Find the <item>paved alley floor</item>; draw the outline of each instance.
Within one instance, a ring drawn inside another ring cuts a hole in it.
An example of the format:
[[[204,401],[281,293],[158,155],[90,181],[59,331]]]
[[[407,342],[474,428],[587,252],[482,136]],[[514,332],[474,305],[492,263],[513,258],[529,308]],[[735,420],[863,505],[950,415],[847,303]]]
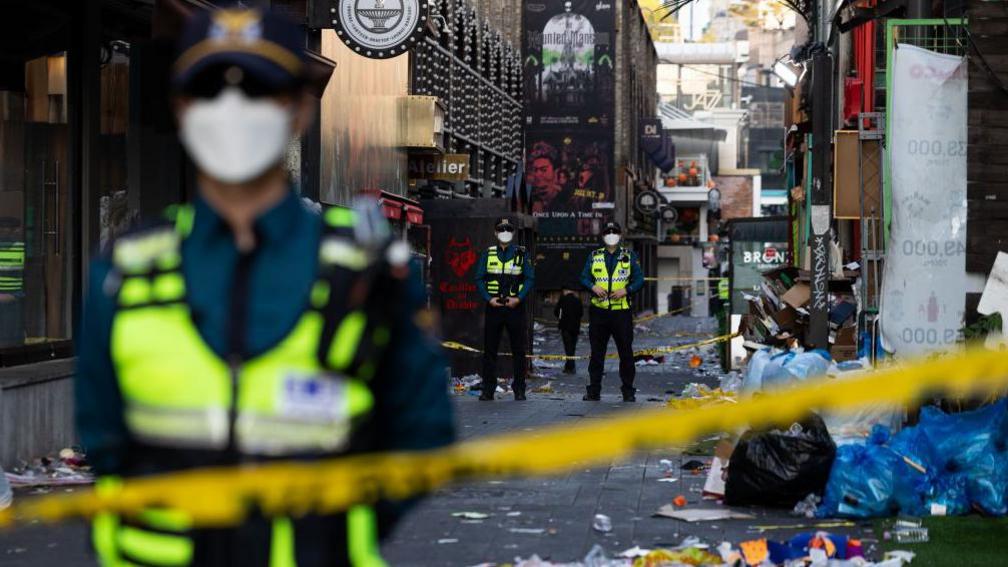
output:
[[[646,548],[675,546],[688,536],[696,536],[713,546],[724,540],[736,542],[763,537],[782,540],[803,530],[811,520],[791,517],[787,511],[749,510],[757,519],[687,524],[673,519],[653,517],[655,511],[681,494],[687,498],[689,507],[719,507],[713,502],[700,500],[705,477],[680,470],[682,463],[695,459],[708,463],[710,455],[684,456],[681,449],[668,448],[596,468],[575,470],[559,477],[491,480],[448,487],[423,500],[397,529],[381,550],[391,566],[467,566],[488,563],[508,563],[535,555],[557,562],[580,561],[596,543],[602,546],[610,557],[634,545]],[[699,369],[688,368],[689,351],[671,354],[661,364],[637,366],[638,403],[621,403],[616,360],[608,360],[601,402],[582,402],[587,364],[580,360],[575,376],[561,375],[561,363],[536,363],[527,402],[514,402],[509,393],[494,402],[480,402],[470,392],[453,396],[459,437],[467,439],[500,433],[530,431],[552,424],[597,419],[611,413],[660,406],[693,381],[716,387],[722,375],[712,350]],[[86,546],[87,532],[82,523],[54,526],[32,526],[0,535],[0,567],[52,565],[71,567],[95,565]],[[666,316],[637,327],[635,349],[691,343],[714,335],[713,320]],[[559,335],[554,329],[539,329],[534,340],[536,353],[561,353]],[[876,536],[863,526],[829,531],[859,534],[870,556]],[[595,514],[610,516],[613,531],[603,534],[591,529]],[[658,481],[666,475],[660,460],[672,460],[672,482]],[[487,515],[486,519],[468,519],[452,515],[463,511]],[[755,526],[798,526],[761,533]],[[587,354],[587,339],[583,332],[577,353]],[[549,383],[553,392],[536,394],[535,389]]]

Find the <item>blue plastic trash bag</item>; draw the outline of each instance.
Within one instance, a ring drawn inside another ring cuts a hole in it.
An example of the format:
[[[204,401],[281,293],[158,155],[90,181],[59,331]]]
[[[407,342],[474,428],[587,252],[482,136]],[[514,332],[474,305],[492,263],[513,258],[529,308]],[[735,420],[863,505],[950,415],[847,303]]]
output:
[[[822,503],[817,510],[817,517],[838,517],[865,518],[889,516],[898,510],[894,495],[897,475],[904,465],[903,460],[884,444],[889,440],[888,428],[876,425],[866,443],[856,443],[839,446],[824,495]]]
[[[810,378],[822,376],[827,373],[831,360],[829,353],[821,348],[805,352],[788,352],[772,357],[763,374],[763,387],[784,387],[805,381]]]
[[[760,391],[762,388],[762,379],[765,369],[772,357],[771,349],[762,349],[755,352],[748,361],[743,379],[742,391],[746,393]]]
[[[905,484],[898,483],[896,495],[902,513],[913,516],[952,516],[963,515],[969,512],[971,508],[967,492],[967,476],[960,472],[939,471],[905,477]]]
[[[13,498],[13,495],[11,487],[2,468],[0,468],[0,511],[10,506]]]
[[[992,451],[992,444],[1003,444],[1005,440],[1005,417],[1008,400],[1001,400],[996,403],[973,411],[949,414],[942,412],[939,408],[932,406],[922,408],[918,427],[922,430],[932,448],[932,454],[940,466],[955,471],[967,471],[985,455]]]
[[[947,471],[958,473],[966,477],[967,499],[984,513],[991,515],[1005,515],[1008,511],[1008,440],[1006,435],[1008,400],[1001,400],[996,403],[970,412],[947,414],[935,407],[922,408],[920,426],[931,446],[935,464]]]
[[[993,444],[990,451],[986,453],[975,462],[966,473],[967,477],[967,495],[970,502],[984,514],[994,516],[1002,516],[1008,514],[1008,451],[1004,445]]]

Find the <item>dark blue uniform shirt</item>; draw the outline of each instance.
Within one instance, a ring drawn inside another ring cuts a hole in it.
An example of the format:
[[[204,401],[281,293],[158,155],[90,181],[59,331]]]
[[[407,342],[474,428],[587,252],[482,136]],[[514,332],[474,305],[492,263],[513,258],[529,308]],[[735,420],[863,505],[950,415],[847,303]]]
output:
[[[424,291],[414,278],[391,347],[391,354],[373,379],[375,400],[373,425],[378,428],[376,450],[431,448],[451,442],[454,436],[453,416],[445,378],[445,361],[436,340],[418,327],[415,315],[424,301]],[[293,190],[285,198],[255,221],[257,241],[250,267],[244,331],[245,353],[260,354],[278,343],[292,329],[302,313],[317,271],[317,253],[322,227],[321,217],[304,206]],[[90,462],[99,474],[119,474],[128,449],[128,434],[124,422],[123,405],[110,352],[110,336],[117,298],[106,293],[104,283],[112,267],[107,251],[92,262],[81,328],[77,336],[78,367],[75,396],[78,431]],[[196,198],[193,230],[182,244],[183,272],[194,321],[206,343],[222,358],[229,353],[230,298],[240,255],[228,224],[203,200]]]
[[[631,261],[631,270],[630,279],[626,288],[628,295],[638,292],[644,286],[644,279],[637,254],[632,250],[627,249],[630,255]],[[590,290],[596,283],[592,273],[592,262],[593,252],[588,257],[581,273],[581,283],[585,288]],[[610,253],[607,249],[605,252],[605,260],[608,273],[613,274],[619,255],[620,249],[618,248],[615,253]]]
[[[477,264],[474,278],[478,291],[485,301],[489,302],[492,298],[490,294],[487,290],[487,274],[486,267],[488,255],[488,250],[484,250],[481,255]],[[527,249],[522,262],[523,269],[524,281],[522,290],[518,293],[517,298],[522,302],[533,288],[535,279],[533,263],[530,261]],[[514,258],[518,248],[515,244],[510,244],[507,249],[502,252],[498,246],[498,257],[501,262],[504,263]]]

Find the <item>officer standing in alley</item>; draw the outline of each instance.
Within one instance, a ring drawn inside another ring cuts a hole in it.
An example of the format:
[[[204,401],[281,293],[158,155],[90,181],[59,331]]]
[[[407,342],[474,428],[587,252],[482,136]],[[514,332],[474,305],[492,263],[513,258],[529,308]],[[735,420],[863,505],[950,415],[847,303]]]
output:
[[[623,402],[636,402],[634,385],[635,373],[633,350],[633,318],[629,296],[642,288],[645,283],[637,256],[632,250],[620,246],[622,231],[619,223],[609,222],[603,228],[604,247],[594,250],[587,260],[582,272],[581,284],[592,292],[591,306],[589,310],[589,339],[591,350],[589,365],[589,381],[584,401],[599,401],[606,351],[610,336],[615,341],[619,357],[619,369]]]
[[[479,399],[485,401],[493,401],[497,385],[496,371],[500,339],[503,330],[507,329],[513,363],[513,384],[514,400],[526,400],[526,359],[527,321],[523,302],[534,286],[534,270],[525,248],[512,244],[516,228],[509,218],[501,218],[494,224],[498,245],[491,246],[482,254],[478,263],[475,278],[478,291],[486,302],[485,313],[484,346],[482,374],[482,393]]]
[[[305,40],[299,26],[259,9],[238,7],[199,13],[187,23],[172,70],[173,103],[183,145],[196,168],[194,202],[174,207],[162,219],[125,232],[92,262],[77,349],[76,409],[79,436],[97,476],[96,491],[114,491],[123,478],[209,467],[237,466],[279,459],[313,460],[367,452],[422,449],[448,444],[453,438],[453,417],[444,382],[444,360],[436,341],[417,324],[424,289],[408,268],[409,250],[392,236],[375,204],[329,209],[321,215],[304,206],[284,168],[285,151],[310,123],[317,104],[310,93]],[[194,527],[184,511],[168,509],[135,510],[128,518],[107,513],[96,516],[92,540],[102,565],[382,566],[378,543],[405,509],[403,504],[357,505],[343,512],[309,512],[312,495],[295,494],[301,512],[293,516],[255,512],[235,526]]]

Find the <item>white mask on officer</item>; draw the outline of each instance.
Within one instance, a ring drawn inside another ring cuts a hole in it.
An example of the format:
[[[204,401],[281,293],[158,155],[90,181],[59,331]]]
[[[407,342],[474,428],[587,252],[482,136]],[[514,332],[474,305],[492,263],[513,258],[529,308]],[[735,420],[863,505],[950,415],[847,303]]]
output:
[[[604,243],[608,246],[615,246],[619,244],[621,237],[619,234],[614,234],[605,234],[603,238]]]
[[[240,183],[252,180],[262,174],[282,158],[291,138],[293,125],[293,113],[290,109],[268,98],[250,98],[238,87],[224,88],[214,99],[194,99],[184,111],[180,121],[181,141],[199,169],[217,180],[227,183]]]
[[[504,231],[502,232],[498,232],[497,235],[499,242],[503,244],[509,244],[513,239],[514,233],[510,231]]]

